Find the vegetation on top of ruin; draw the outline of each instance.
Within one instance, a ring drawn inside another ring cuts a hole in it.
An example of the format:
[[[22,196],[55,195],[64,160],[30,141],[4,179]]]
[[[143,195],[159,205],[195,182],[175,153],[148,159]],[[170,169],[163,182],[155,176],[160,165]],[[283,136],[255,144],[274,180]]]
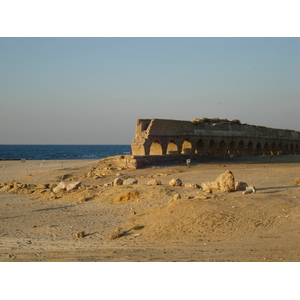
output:
[[[205,117],[201,119],[197,118],[193,119],[191,122],[196,125],[199,124],[215,124],[219,123],[228,124],[241,124],[240,120],[236,119],[232,120],[231,121],[227,119],[211,118],[205,118]]]

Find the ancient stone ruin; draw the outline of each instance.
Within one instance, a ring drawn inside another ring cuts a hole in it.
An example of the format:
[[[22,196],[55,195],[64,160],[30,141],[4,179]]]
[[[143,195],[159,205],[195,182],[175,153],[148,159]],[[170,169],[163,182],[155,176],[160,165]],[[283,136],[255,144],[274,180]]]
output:
[[[211,157],[215,156],[232,158],[238,156],[300,154],[300,131],[277,129],[245,124],[241,124],[239,120],[230,121],[226,119],[210,119],[204,118],[191,121],[185,121],[162,119],[137,119],[135,137],[132,144],[132,156],[122,157],[126,160],[122,164],[129,164],[133,167],[139,167],[148,164],[148,165],[179,158],[188,158]]]

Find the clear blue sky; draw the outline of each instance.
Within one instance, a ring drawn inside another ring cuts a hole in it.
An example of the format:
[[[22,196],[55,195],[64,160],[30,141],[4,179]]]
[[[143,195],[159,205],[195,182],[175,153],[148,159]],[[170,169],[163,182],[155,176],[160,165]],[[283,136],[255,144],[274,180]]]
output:
[[[215,117],[239,120],[244,123],[287,129],[300,130],[300,38],[0,38],[0,144],[130,144],[134,136],[136,118],[160,118],[186,120],[205,117]]]

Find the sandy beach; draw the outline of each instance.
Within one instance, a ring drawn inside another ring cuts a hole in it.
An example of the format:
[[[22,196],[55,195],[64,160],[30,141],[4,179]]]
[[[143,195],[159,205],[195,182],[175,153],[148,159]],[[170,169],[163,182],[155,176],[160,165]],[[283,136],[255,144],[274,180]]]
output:
[[[294,180],[300,177],[300,156],[260,157],[200,162],[193,162],[189,168],[183,164],[154,167],[136,170],[120,170],[109,164],[109,160],[93,161],[0,161],[0,190],[9,180],[19,184],[7,191],[0,191],[0,262],[62,261],[104,261],[153,262],[157,261],[206,262],[266,262],[300,262],[300,186],[294,185]],[[227,169],[233,173],[235,180],[255,186],[257,192],[245,195],[240,191],[228,193],[218,191],[206,192],[196,188],[180,186],[169,187],[170,179],[180,178],[184,185],[188,183],[200,185],[204,182],[213,181]],[[81,181],[82,186],[75,190],[53,194],[50,187],[62,181],[69,183]],[[122,179],[133,178],[138,180],[138,184],[112,186],[108,185],[117,177]],[[161,185],[150,186],[146,184],[153,179],[161,180]],[[35,188],[27,189],[34,184]],[[84,232],[82,236],[75,235]],[[20,185],[27,185],[26,189]]]

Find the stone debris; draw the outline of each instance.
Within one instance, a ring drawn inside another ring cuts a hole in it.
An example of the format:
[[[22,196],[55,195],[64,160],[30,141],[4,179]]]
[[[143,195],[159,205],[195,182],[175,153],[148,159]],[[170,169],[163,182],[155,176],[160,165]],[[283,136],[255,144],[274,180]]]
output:
[[[12,187],[10,185],[7,185],[3,186],[0,190],[0,192],[6,192],[10,190],[11,190]]]
[[[75,238],[77,238],[77,239],[85,237],[85,231],[80,231],[82,232],[79,232],[75,234]]]
[[[296,178],[294,181],[294,185],[300,185],[300,178]]]
[[[54,187],[52,191],[55,193],[62,192],[60,191],[65,191],[67,186],[65,182],[61,181],[63,182],[61,182],[55,187]]]
[[[123,182],[123,185],[131,185],[139,183],[138,182],[138,180],[134,178],[127,178],[129,179],[125,179]]]
[[[238,191],[242,191],[246,190],[246,189],[248,186],[248,184],[244,182],[235,182],[235,190]]]
[[[180,194],[179,193],[175,193],[177,194],[174,194],[170,201],[169,202],[169,203],[177,200],[182,198]]]
[[[147,185],[151,186],[160,185],[161,185],[161,180],[157,179],[153,179],[149,181],[148,181]]]
[[[106,187],[110,187],[113,186],[113,182],[108,182],[110,183],[106,183],[102,186]]]
[[[234,192],[235,190],[235,182],[233,174],[231,171],[228,170],[218,176],[216,180],[216,182],[218,185],[218,189],[222,191],[223,192]]]
[[[114,186],[123,185],[123,180],[120,178],[115,178],[115,179],[113,183]]]
[[[254,186],[250,186],[248,189],[242,192],[244,194],[256,193],[256,190]]]
[[[184,185],[185,188],[200,189],[201,187],[199,186],[201,185],[188,183]]]
[[[170,187],[171,186],[182,186],[182,182],[179,178],[175,178],[173,179],[169,182]]]
[[[218,189],[218,184],[215,182],[205,182],[201,184],[201,186],[204,192],[205,191],[211,193],[213,189],[214,190],[218,190],[219,188]]]
[[[116,229],[113,233],[108,236],[108,238],[112,240],[112,239],[116,239],[121,237],[124,232],[121,227],[120,227]]]
[[[74,182],[70,183],[66,186],[66,191],[69,191],[79,189],[77,188],[81,187],[82,184],[79,180],[78,182]]]

